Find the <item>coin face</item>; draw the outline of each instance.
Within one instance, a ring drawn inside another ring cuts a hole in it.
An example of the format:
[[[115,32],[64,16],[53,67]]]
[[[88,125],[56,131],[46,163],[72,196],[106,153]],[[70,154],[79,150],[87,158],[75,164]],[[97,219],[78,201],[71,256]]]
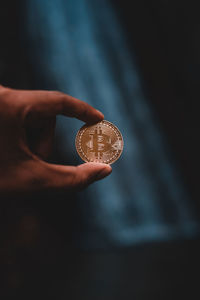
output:
[[[75,142],[77,151],[80,157],[86,162],[95,162],[111,164],[115,162],[120,156],[123,150],[123,139],[121,134],[117,127],[110,122],[105,120],[93,125],[85,125],[78,131]]]

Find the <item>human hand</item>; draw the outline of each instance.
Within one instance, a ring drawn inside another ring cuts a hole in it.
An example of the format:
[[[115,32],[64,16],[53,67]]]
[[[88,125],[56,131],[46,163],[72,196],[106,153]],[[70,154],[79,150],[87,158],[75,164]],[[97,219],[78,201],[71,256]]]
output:
[[[112,170],[109,165],[96,163],[85,163],[78,166],[63,166],[49,163],[44,160],[48,157],[52,147],[56,119],[56,115],[61,114],[70,117],[75,117],[87,123],[95,123],[103,119],[104,115],[86,103],[60,92],[50,91],[40,91],[16,90],[0,86],[0,193],[21,192],[28,192],[44,190],[63,190],[84,188],[95,181],[103,178],[110,174]],[[32,135],[30,139],[29,133]]]

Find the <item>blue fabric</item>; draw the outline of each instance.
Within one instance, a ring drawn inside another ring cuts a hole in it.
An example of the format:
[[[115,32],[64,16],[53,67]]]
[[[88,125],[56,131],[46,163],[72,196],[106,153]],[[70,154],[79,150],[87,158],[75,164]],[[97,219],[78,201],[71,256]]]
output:
[[[87,228],[80,240],[81,246],[89,248],[96,247],[104,247],[108,245],[125,246],[140,242],[156,240],[163,240],[181,237],[190,237],[198,234],[199,228],[192,205],[188,197],[165,140],[160,129],[159,124],[144,95],[143,87],[134,55],[130,50],[126,40],[125,33],[121,27],[114,10],[107,0],[27,0],[27,37],[30,47],[30,55],[41,87],[60,90],[87,102],[103,112],[106,119],[116,124],[124,136],[124,151],[120,160],[113,165],[113,172],[111,176],[100,182],[96,183],[87,190],[81,194],[79,203]],[[59,117],[57,130],[63,138],[63,152],[71,153],[71,157],[76,157],[74,142],[76,132],[82,124],[75,120],[67,120],[63,117]]]

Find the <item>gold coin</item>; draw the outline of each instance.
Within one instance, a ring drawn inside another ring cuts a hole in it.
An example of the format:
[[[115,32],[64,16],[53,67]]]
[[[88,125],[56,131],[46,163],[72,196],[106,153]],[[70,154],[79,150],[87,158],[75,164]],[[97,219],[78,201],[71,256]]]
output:
[[[86,162],[95,162],[111,164],[115,162],[120,156],[123,150],[123,139],[121,134],[118,128],[110,122],[104,120],[100,122],[93,125],[84,125],[78,132],[76,136],[75,145],[76,145],[76,149],[80,157]]]

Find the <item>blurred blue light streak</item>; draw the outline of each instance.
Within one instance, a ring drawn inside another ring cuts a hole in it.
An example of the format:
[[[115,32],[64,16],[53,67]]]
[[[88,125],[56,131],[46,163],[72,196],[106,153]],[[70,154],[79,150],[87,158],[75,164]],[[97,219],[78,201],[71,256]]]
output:
[[[145,97],[141,80],[134,57],[126,42],[125,34],[109,2],[105,0],[56,0],[29,0],[27,7],[27,37],[29,41],[31,59],[40,81],[44,83],[44,87],[60,90],[86,101],[103,112],[106,119],[117,125],[122,132],[125,144],[124,152],[120,160],[113,167],[113,172],[110,177],[90,187],[81,197],[85,199],[80,201],[80,206],[88,228],[84,235],[83,242],[85,247],[102,247],[108,244],[115,245],[131,245],[139,242],[192,236],[198,233],[199,229],[198,223],[195,218],[195,213],[177,171],[165,140],[159,128],[159,124]],[[58,130],[66,142],[64,146],[73,156],[75,149],[73,144],[76,132],[81,123],[73,120],[65,122],[63,117],[59,117],[58,124]]]

